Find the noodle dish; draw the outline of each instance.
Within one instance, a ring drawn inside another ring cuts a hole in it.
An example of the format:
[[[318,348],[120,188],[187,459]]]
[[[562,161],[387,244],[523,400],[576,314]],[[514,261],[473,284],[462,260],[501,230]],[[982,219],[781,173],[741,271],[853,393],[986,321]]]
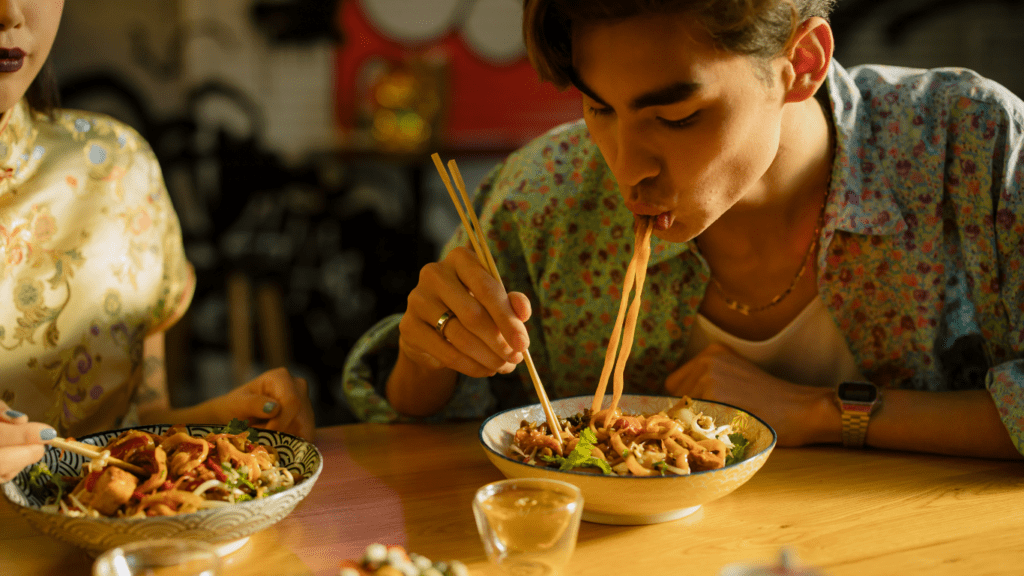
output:
[[[322,457],[313,444],[285,433],[248,427],[244,422],[236,421],[227,426],[197,425],[154,425],[104,432],[79,438],[75,440],[97,447],[99,458],[89,458],[48,445],[43,459],[3,485],[4,494],[18,512],[40,531],[97,554],[114,546],[142,539],[176,537],[199,538],[216,544],[223,554],[244,544],[250,535],[281,520],[308,494],[322,469]],[[108,458],[127,462],[132,473],[111,463]]]
[[[536,432],[535,438],[543,437],[546,425],[542,407],[538,404],[507,410],[485,420],[479,431],[481,445],[490,461],[508,478],[537,477],[566,481],[579,487],[584,497],[583,520],[597,523],[631,525],[663,522],[694,514],[703,506],[734,491],[750,479],[766,461],[776,443],[775,431],[755,415],[722,403],[671,397],[626,394],[621,396],[618,407],[624,416],[610,423],[628,453],[619,453],[619,446],[598,436],[585,451],[577,449],[591,430],[590,426],[580,426],[593,398],[584,396],[554,400],[550,403],[562,422],[563,434],[572,435],[562,448],[562,456],[549,443],[550,457],[543,449],[523,442],[524,431]],[[698,444],[712,438],[727,446],[723,438],[735,437],[733,448],[719,454],[717,448],[710,449],[696,461],[688,455],[702,449],[689,450],[678,440],[666,443],[660,436],[671,438],[680,432],[678,423],[668,423],[674,407],[684,420],[694,413],[694,426],[704,430],[708,438],[701,440],[697,431],[691,439]],[[629,426],[635,426],[640,435],[629,432]],[[640,426],[645,423],[650,432],[642,432]],[[603,460],[594,450],[605,452]],[[604,399],[605,410],[611,401]],[[687,409],[678,411],[681,404]]]

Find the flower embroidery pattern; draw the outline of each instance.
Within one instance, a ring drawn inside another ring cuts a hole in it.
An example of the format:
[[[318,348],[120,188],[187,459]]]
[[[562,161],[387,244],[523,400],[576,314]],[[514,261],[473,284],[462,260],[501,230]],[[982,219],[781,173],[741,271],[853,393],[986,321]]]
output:
[[[194,285],[192,272],[183,251],[180,228],[151,148],[130,128],[106,116],[63,110],[52,120],[32,113],[24,101],[0,118],[0,249],[0,335],[5,379],[0,395],[17,399],[18,406],[35,420],[45,420],[66,435],[75,435],[95,427],[114,428],[128,409],[141,375],[143,341],[147,335],[177,317],[187,305]]]
[[[57,225],[47,206],[34,206],[31,213],[10,223],[0,224],[0,248],[4,256],[0,266],[0,280],[12,279],[6,284],[13,285],[12,301],[21,315],[10,330],[0,324],[0,347],[11,350],[25,343],[35,343],[38,331],[43,330],[42,343],[49,348],[57,347],[60,336],[57,321],[71,297],[75,269],[82,265],[83,259],[75,248],[57,249],[50,245],[57,231]],[[49,270],[53,273],[45,282],[36,276],[26,276],[25,271]]]
[[[94,368],[99,359],[90,351],[87,341],[83,342],[73,347],[60,350],[56,359],[43,364],[43,368],[50,372],[57,400],[45,417],[48,422],[56,422],[61,430],[65,430],[73,423],[85,417],[84,407],[87,400],[98,400],[103,393],[103,388],[96,378],[97,372]]]

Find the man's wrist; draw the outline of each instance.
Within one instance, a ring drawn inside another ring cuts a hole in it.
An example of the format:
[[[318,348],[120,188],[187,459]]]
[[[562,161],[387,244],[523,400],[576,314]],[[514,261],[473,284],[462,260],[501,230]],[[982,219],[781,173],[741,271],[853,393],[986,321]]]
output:
[[[454,391],[458,376],[457,372],[446,367],[435,368],[422,365],[407,355],[404,350],[400,350],[395,365],[386,383],[386,396],[388,401],[396,411],[404,415],[418,417],[428,416],[440,411],[450,399]]]
[[[835,400],[841,414],[841,441],[844,446],[851,448],[860,448],[865,447],[868,429],[873,414],[881,403],[881,396],[880,389],[873,383],[866,381],[843,381],[836,387]]]
[[[817,417],[813,420],[817,423],[813,440],[808,444],[836,444],[842,441],[842,414],[835,400],[834,390],[830,388],[818,388],[815,404],[815,413]]]

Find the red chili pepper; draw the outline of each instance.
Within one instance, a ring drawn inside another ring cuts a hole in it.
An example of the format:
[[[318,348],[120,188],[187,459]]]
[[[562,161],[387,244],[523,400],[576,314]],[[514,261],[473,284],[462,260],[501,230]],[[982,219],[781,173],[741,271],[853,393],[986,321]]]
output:
[[[102,473],[102,471],[95,471],[88,474],[85,479],[85,487],[86,491],[92,491],[99,477]]]
[[[164,491],[168,491],[173,489],[174,488],[174,484],[173,482],[168,480],[163,483],[162,488]]]
[[[140,500],[144,498],[145,494],[139,491],[134,491],[132,497],[137,500]]]
[[[208,467],[212,470],[216,478],[222,482],[226,482],[227,478],[220,464],[212,460],[208,460],[207,463]]]
[[[143,445],[147,444],[148,439],[143,436],[138,437],[126,441],[121,444],[116,446],[111,449],[111,456],[122,460],[127,453]]]

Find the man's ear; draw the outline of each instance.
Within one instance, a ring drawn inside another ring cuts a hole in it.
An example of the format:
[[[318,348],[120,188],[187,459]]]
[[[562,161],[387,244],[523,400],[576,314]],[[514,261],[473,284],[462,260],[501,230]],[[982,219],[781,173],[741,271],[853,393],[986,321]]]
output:
[[[785,102],[798,102],[811,98],[825,80],[834,50],[834,42],[831,29],[827,21],[819,17],[812,17],[801,24],[787,44],[784,76],[786,88]]]

